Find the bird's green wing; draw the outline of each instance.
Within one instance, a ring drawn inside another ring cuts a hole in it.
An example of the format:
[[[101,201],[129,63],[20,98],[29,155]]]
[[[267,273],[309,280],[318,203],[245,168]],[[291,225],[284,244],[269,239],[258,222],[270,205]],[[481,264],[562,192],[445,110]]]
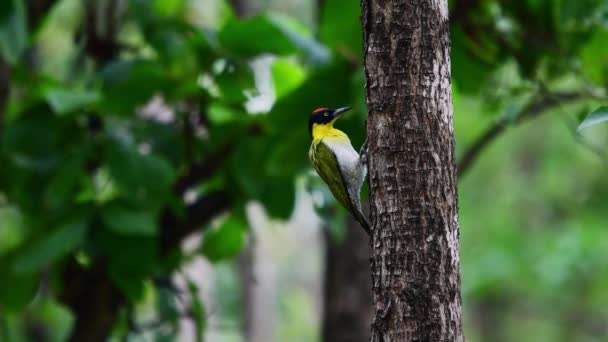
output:
[[[335,198],[348,210],[354,212],[344,179],[340,171],[339,165],[335,156],[331,150],[322,142],[318,142],[313,148],[313,163],[316,170],[319,175],[327,184]]]

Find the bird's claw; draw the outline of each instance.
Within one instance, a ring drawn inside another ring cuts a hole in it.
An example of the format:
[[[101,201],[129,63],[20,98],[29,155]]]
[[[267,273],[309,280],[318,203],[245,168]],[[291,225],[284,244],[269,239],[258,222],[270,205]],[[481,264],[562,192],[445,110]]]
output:
[[[359,153],[360,157],[360,160],[363,165],[367,166],[368,158],[368,154],[367,141],[368,143],[367,137],[365,141],[363,144],[360,149]]]

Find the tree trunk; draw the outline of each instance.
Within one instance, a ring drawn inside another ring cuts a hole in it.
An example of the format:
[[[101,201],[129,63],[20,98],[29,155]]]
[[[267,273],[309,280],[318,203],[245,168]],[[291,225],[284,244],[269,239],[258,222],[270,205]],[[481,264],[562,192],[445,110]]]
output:
[[[369,238],[352,217],[348,215],[346,222],[346,235],[343,241],[335,241],[326,232],[326,250],[323,329],[322,334],[324,342],[368,342],[370,334],[369,328],[373,315],[371,289],[371,279],[368,270],[370,251]]]
[[[367,104],[369,113],[368,130],[370,205],[373,230],[373,253],[371,262],[375,316],[372,326],[372,341],[463,341],[461,312],[459,257],[459,240],[450,71],[448,12],[447,0],[362,0]]]

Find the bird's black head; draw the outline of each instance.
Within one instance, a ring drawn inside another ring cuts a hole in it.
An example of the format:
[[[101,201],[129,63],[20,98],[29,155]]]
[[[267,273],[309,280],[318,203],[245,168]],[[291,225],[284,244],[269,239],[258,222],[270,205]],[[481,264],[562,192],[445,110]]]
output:
[[[352,108],[350,107],[344,107],[335,109],[323,108],[318,108],[312,112],[309,118],[309,124],[308,126],[310,134],[312,138],[312,132],[314,124],[318,124],[323,125],[332,124],[334,120],[338,118],[342,114]]]

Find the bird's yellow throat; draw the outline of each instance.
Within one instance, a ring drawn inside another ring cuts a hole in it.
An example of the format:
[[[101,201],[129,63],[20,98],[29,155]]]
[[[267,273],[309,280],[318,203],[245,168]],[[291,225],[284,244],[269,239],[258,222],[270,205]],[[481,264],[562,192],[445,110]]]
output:
[[[343,132],[333,127],[334,120],[326,124],[316,124],[318,123],[313,124],[312,131],[313,141],[315,141],[328,137],[343,139],[349,140],[347,135]]]

